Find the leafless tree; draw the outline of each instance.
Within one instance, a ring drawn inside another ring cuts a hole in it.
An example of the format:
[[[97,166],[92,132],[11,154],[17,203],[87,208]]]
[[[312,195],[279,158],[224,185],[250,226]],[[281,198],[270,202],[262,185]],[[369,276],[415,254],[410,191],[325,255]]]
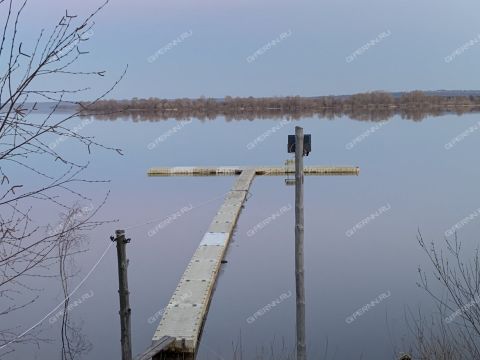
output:
[[[480,260],[478,247],[474,252],[465,253],[456,233],[452,239],[445,238],[445,249],[440,247],[433,242],[427,244],[419,231],[417,238],[420,246],[427,255],[430,262],[433,266],[433,276],[428,276],[426,272],[419,268],[420,279],[418,286],[425,290],[435,302],[437,311],[430,317],[423,316],[420,310],[417,314],[409,314],[409,323],[416,340],[413,347],[414,359],[429,360],[472,360],[480,358]],[[436,286],[431,284],[431,277],[436,281]]]
[[[69,279],[75,275],[75,268],[74,255],[83,251],[82,243],[85,241],[85,234],[77,230],[75,225],[82,221],[83,213],[90,209],[87,207],[83,209],[75,206],[61,219],[61,234],[57,242],[57,251],[59,274],[64,300],[63,305],[61,329],[61,360],[75,360],[90,351],[91,345],[82,332],[80,326],[76,326],[69,316],[70,306],[70,294]]]
[[[37,38],[31,44],[22,42],[18,37],[23,12],[27,5],[27,1],[0,0],[1,31],[0,29],[0,297],[0,317],[19,311],[36,300],[39,294],[31,294],[29,299],[24,292],[30,290],[27,282],[38,277],[55,276],[54,270],[59,263],[64,295],[68,291],[65,261],[79,250],[78,245],[79,234],[91,230],[103,222],[95,218],[105,199],[85,212],[80,203],[93,202],[85,193],[86,187],[104,181],[87,178],[83,175],[88,166],[88,162],[79,162],[70,158],[58,143],[66,140],[82,145],[87,156],[97,149],[111,150],[120,153],[119,149],[104,146],[93,137],[82,135],[73,125],[83,119],[78,109],[79,104],[70,99],[90,89],[75,87],[76,78],[103,77],[106,71],[78,71],[76,66],[80,59],[88,54],[85,46],[94,24],[93,19],[107,4],[108,0],[83,20],[67,11],[50,31],[41,30]],[[39,338],[30,334],[19,334],[11,329],[0,329],[0,356],[12,350],[11,344]],[[39,213],[63,213],[60,223],[56,227],[40,222]],[[50,79],[58,76],[67,77],[65,83],[74,87],[57,89],[48,86]],[[123,77],[124,72],[113,85],[93,100],[94,104],[108,94]],[[47,112],[38,112],[40,101],[48,101],[50,106]],[[60,112],[67,105],[75,106],[71,112]]]

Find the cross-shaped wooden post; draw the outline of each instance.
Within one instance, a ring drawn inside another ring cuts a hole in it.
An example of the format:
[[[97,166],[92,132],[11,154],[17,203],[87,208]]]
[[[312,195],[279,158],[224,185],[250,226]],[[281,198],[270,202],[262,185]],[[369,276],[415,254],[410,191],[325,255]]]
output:
[[[189,167],[151,168],[148,172],[148,176],[198,176],[239,175],[232,189],[226,196],[225,201],[218,211],[186,269],[171,299],[164,312],[153,338],[154,343],[166,337],[176,338],[169,346],[167,351],[161,351],[164,355],[181,353],[188,354],[195,354],[203,325],[206,318],[214,287],[220,267],[243,205],[254,177],[263,175],[280,176],[295,174],[295,165],[288,161],[284,166],[270,166],[248,167],[235,166],[219,167]],[[329,167],[311,166],[304,168],[304,175],[359,175],[359,167]]]

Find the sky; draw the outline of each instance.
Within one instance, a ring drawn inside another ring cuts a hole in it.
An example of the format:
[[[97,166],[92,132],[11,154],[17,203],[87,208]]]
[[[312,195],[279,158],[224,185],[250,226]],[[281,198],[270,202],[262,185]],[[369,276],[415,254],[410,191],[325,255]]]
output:
[[[118,99],[137,97],[181,98],[185,97],[268,96],[348,94],[376,90],[480,89],[478,69],[480,51],[479,0],[288,0],[112,0],[96,18],[90,40],[81,45],[82,51],[90,51],[77,66],[83,71],[106,70],[105,78],[61,76],[43,79],[38,85],[51,90],[92,86],[80,99],[86,100],[107,90],[128,65],[127,74],[109,96]],[[446,154],[445,143],[478,121],[475,115],[465,115],[463,123],[454,115],[419,122],[405,121],[399,117],[381,129],[383,136],[373,136],[350,152],[344,145],[367,131],[371,124],[364,122],[302,120],[299,124],[317,139],[308,161],[312,163],[361,166],[361,177],[308,180],[311,209],[306,211],[307,222],[316,227],[306,234],[307,262],[311,267],[311,322],[323,327],[309,332],[315,341],[332,329],[345,352],[369,346],[379,352],[367,327],[346,327],[345,317],[384,291],[393,290],[392,306],[402,312],[405,301],[417,303],[416,286],[418,258],[417,231],[420,226],[431,239],[440,239],[444,231],[478,207],[474,194],[480,169],[463,165],[475,162],[478,144],[473,135]],[[175,121],[147,122],[142,123],[99,121],[82,130],[86,136],[97,136],[105,143],[125,150],[124,160],[112,159],[110,152],[97,153],[90,170],[98,179],[112,178],[109,208],[120,212],[122,224],[139,224],[160,214],[167,216],[191,201],[197,204],[220,195],[231,186],[230,180],[220,179],[226,190],[217,183],[194,179],[159,183],[144,176],[149,166],[280,163],[285,156],[286,137],[294,128],[288,125],[251,152],[246,145],[276,125],[268,120],[259,122],[193,122],[153,151],[146,146],[175,126]],[[277,234],[264,231],[265,238],[243,243],[230,264],[237,267],[226,279],[248,279],[240,287],[238,281],[223,281],[230,286],[219,288],[212,309],[205,339],[236,338],[238,327],[232,326],[222,335],[226,314],[233,315],[245,326],[245,317],[291,287],[265,259],[265,252],[284,235],[284,247],[273,257],[275,265],[287,274],[289,268],[278,254],[291,254],[287,221],[280,221]],[[151,282],[132,281],[132,287],[146,286],[149,294],[153,290],[161,296],[144,296],[141,300],[149,302],[132,321],[144,330],[138,350],[149,342],[151,331],[144,323],[168,300],[181,273],[216,209],[212,207],[211,212],[169,228],[163,239],[180,250],[159,265],[169,286],[150,286]],[[88,312],[90,336],[96,341],[98,358],[108,358],[119,340],[109,323],[118,312],[111,304],[117,295],[111,273],[116,267],[113,253],[95,274],[97,282],[88,284],[98,295],[89,303],[98,310]],[[104,0],[30,0],[21,19],[18,37],[26,53],[31,49],[41,29],[51,30],[66,10],[84,18]],[[273,188],[273,179],[257,180],[256,204],[241,217],[239,236],[292,199],[280,177]],[[393,210],[350,240],[344,232],[385,204],[391,204]],[[139,274],[157,261],[148,241],[132,248],[133,263],[146,265],[131,269]],[[102,252],[111,230],[102,230],[93,240],[92,263]],[[231,311],[232,295],[243,295],[240,312]],[[473,223],[463,231],[468,239],[475,239],[479,226]],[[148,230],[140,227],[131,238],[143,241]],[[247,259],[251,276],[245,276],[240,258]],[[371,330],[387,334],[372,317]],[[256,298],[247,295],[253,287],[266,295]],[[272,335],[260,328],[248,334]],[[339,261],[347,265],[331,275]],[[267,286],[270,274],[278,287]],[[0,6],[0,26],[6,9]],[[384,322],[383,310],[375,315]],[[188,247],[176,239],[188,239]],[[29,327],[30,316],[21,325]],[[292,329],[274,325],[270,329]],[[329,284],[337,286],[326,294]],[[6,64],[2,55],[0,68]],[[231,341],[221,343],[230,348]]]
[[[478,62],[480,54],[480,28],[478,21],[480,2],[472,0],[449,1],[445,0],[327,0],[317,1],[254,0],[206,1],[180,0],[112,0],[96,18],[92,36],[82,47],[90,52],[79,65],[83,69],[107,70],[107,77],[100,79],[76,79],[79,84],[91,86],[97,94],[108,88],[128,64],[127,75],[108,97],[112,98],[159,97],[163,98],[245,96],[281,96],[294,95],[309,96],[352,93],[376,90],[390,91],[452,89],[480,89]],[[51,29],[68,7],[70,14],[84,16],[101,4],[101,0],[30,0],[24,14],[21,34],[26,44],[33,41],[41,28]],[[64,78],[51,81],[55,87],[72,82]],[[463,48],[454,55],[454,51]]]

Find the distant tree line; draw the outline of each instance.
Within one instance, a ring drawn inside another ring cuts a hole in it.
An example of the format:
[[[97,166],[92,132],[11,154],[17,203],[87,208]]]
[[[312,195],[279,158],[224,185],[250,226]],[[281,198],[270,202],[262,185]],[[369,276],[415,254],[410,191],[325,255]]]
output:
[[[95,114],[98,118],[114,119],[123,116],[127,116],[143,120],[153,120],[173,118],[180,119],[187,119],[193,117],[201,119],[213,119],[221,115],[228,119],[285,118],[295,119],[315,116],[327,118],[346,116],[360,120],[381,121],[398,114],[405,118],[416,120],[420,120],[427,116],[436,116],[448,113],[462,113],[480,110],[480,96],[450,96],[428,95],[421,91],[408,92],[396,97],[389,93],[380,91],[343,96],[302,97],[298,96],[257,98],[251,97],[244,98],[227,96],[223,99],[218,99],[202,97],[195,99],[184,98],[178,99],[166,99],[152,98],[144,99],[134,98],[130,100],[101,100],[94,103],[82,102],[79,105],[84,114]]]

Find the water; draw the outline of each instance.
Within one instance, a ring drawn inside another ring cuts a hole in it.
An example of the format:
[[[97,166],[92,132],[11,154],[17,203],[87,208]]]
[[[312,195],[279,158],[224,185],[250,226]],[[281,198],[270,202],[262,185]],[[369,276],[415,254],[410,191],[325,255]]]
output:
[[[417,285],[419,265],[431,274],[433,270],[415,240],[419,228],[427,241],[442,243],[445,231],[480,207],[477,189],[480,169],[476,164],[480,133],[473,132],[447,151],[444,145],[478,121],[478,115],[451,115],[414,122],[395,117],[375,131],[369,131],[374,124],[342,118],[335,120],[305,119],[278,126],[279,121],[193,121],[171,131],[179,123],[174,120],[154,122],[95,121],[81,129],[83,135],[94,134],[101,142],[124,149],[124,157],[108,151],[94,151],[88,173],[96,178],[112,179],[110,183],[89,187],[88,192],[96,206],[108,190],[111,196],[98,217],[106,219],[119,219],[119,223],[103,225],[89,235],[89,252],[76,257],[80,273],[72,281],[72,288],[81,281],[111,243],[109,239],[116,228],[127,228],[127,234],[132,240],[128,247],[134,353],[140,353],[148,346],[159,319],[157,314],[168,302],[191,256],[235,179],[231,177],[208,177],[150,178],[145,175],[151,166],[226,165],[281,165],[289,156],[286,152],[287,134],[294,134],[294,126],[299,125],[312,135],[312,153],[305,160],[305,165],[357,165],[362,169],[359,177],[307,177],[305,184],[305,239],[307,338],[310,358],[315,359],[323,355],[328,340],[329,358],[346,359],[391,359],[395,349],[402,349],[402,336],[408,335],[404,319],[406,306],[416,310],[419,305],[428,314],[433,302]],[[251,190],[251,196],[241,216],[214,294],[198,354],[198,360],[232,358],[232,347],[242,344],[244,359],[273,345],[279,353],[284,341],[288,350],[293,350],[295,331],[294,224],[294,188],[285,186],[283,177],[256,177]],[[91,295],[72,309],[71,314],[93,346],[85,359],[120,358],[117,280],[115,247],[111,246],[96,268],[72,297],[74,301],[86,293]],[[37,279],[33,282],[42,290],[36,303],[2,320],[2,328],[14,328],[21,332],[36,324],[62,300],[58,281]],[[57,340],[50,343],[41,343],[39,349],[30,344],[11,344],[8,349],[15,350],[4,359],[59,358],[60,321],[53,321],[50,314],[36,330],[43,329],[41,336]],[[467,248],[476,244],[480,222],[475,219],[458,231]],[[147,233],[162,219],[189,205],[195,207],[151,237]],[[293,208],[251,236],[249,230],[285,206]],[[355,312],[384,293],[390,295],[353,321],[346,319]],[[252,322],[249,318],[268,304],[279,299],[278,304]],[[73,156],[85,157],[67,140],[59,145]],[[346,233],[364,219],[376,213],[371,220],[349,237]],[[249,150],[247,145],[275,126],[276,130]],[[367,131],[371,134],[350,149],[346,144]],[[57,213],[44,211],[40,218],[54,222]],[[147,146],[163,135],[151,151]],[[149,218],[159,220],[142,226]],[[25,301],[31,297],[25,291]],[[36,211],[44,210],[39,204]]]

